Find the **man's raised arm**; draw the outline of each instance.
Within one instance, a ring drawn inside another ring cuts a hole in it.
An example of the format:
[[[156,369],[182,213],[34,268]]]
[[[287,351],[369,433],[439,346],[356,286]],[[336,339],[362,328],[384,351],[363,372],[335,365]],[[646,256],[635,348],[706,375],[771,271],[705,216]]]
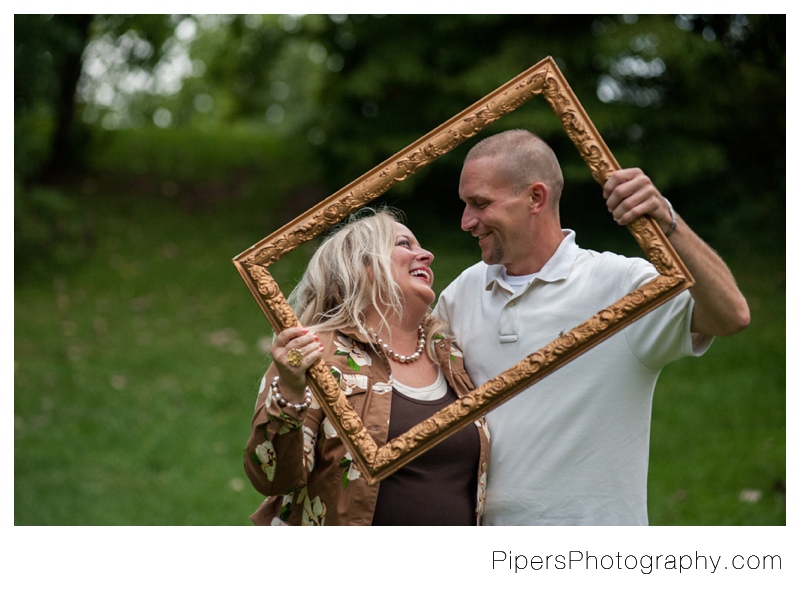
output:
[[[719,336],[737,333],[749,325],[750,314],[748,305],[728,267],[719,255],[688,226],[674,211],[649,178],[639,168],[618,170],[610,176],[604,186],[603,193],[609,210],[619,224],[625,225],[642,215],[649,215],[657,222],[696,281],[690,291],[695,301],[692,323],[692,332]]]

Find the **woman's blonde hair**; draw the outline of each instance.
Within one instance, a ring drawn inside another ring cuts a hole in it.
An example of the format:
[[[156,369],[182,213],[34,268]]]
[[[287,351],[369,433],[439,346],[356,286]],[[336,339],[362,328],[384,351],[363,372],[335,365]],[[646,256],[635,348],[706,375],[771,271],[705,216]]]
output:
[[[353,329],[365,336],[372,336],[371,330],[379,331],[382,327],[367,327],[366,314],[373,309],[381,316],[381,325],[390,329],[390,321],[402,318],[403,298],[394,278],[391,255],[396,239],[396,223],[402,223],[402,214],[393,208],[385,207],[380,209],[364,208],[349,217],[346,223],[335,228],[316,251],[300,281],[288,299],[301,324],[314,331],[329,331]],[[428,313],[424,321],[427,331],[429,357],[435,362],[431,340],[436,333],[444,333],[446,325]]]

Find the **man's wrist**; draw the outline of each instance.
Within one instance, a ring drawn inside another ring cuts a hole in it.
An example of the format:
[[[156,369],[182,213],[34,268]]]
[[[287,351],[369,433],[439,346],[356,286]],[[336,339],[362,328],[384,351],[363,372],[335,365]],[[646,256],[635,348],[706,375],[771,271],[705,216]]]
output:
[[[671,203],[667,198],[662,196],[668,207],[671,221],[669,228],[665,232],[665,236],[670,237],[676,229],[677,225],[677,217],[675,213],[674,209]]]

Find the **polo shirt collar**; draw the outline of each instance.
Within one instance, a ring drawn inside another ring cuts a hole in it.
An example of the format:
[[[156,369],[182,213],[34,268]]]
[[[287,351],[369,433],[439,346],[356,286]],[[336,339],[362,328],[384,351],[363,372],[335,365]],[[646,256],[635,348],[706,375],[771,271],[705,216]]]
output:
[[[576,243],[574,230],[562,229],[564,237],[555,252],[539,272],[535,273],[531,283],[535,278],[545,282],[552,282],[566,279],[577,257],[579,249]],[[502,279],[504,267],[498,264],[487,266],[486,275],[486,290],[491,291],[495,282],[509,289]]]

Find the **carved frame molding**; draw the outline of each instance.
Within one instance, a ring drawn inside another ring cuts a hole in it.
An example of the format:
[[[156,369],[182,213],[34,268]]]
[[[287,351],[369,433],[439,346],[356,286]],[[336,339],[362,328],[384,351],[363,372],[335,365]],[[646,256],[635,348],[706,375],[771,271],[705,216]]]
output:
[[[305,213],[235,257],[233,263],[276,333],[299,323],[267,267],[303,243],[312,239],[416,172],[537,95],[544,96],[597,181],[602,185],[611,173],[621,168],[579,102],[552,57],[547,57],[318,204]],[[660,275],[474,390],[466,396],[381,447],[376,444],[338,386],[327,365],[320,361],[307,371],[309,386],[367,481],[376,483],[462,428],[540,380],[694,284],[689,272],[657,224],[649,217],[640,217],[627,226]]]

